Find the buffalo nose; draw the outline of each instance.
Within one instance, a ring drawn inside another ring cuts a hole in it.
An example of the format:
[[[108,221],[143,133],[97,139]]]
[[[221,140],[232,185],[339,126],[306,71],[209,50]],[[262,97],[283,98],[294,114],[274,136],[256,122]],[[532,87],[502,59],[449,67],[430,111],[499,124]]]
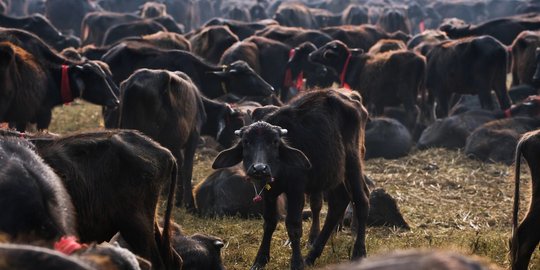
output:
[[[268,165],[262,164],[258,163],[260,164],[255,164],[254,167],[254,171],[258,173],[265,173],[267,170],[267,166]]]

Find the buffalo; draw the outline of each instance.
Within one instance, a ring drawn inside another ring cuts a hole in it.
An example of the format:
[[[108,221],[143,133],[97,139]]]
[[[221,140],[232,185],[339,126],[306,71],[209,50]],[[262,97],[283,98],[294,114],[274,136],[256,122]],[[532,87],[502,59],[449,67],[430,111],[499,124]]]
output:
[[[134,253],[151,261],[154,269],[180,269],[182,260],[174,251],[171,246],[170,222],[177,176],[177,166],[174,156],[169,151],[139,132],[128,130],[100,131],[76,134],[54,139],[32,139],[38,150],[39,154],[45,161],[60,176],[65,187],[71,197],[77,217],[77,232],[82,243],[94,241],[100,242],[110,240],[119,230],[132,248]],[[168,195],[164,219],[165,219],[163,234],[158,230],[156,214],[160,192],[164,186],[170,187]]]
[[[178,206],[182,203],[189,209],[194,209],[191,180],[193,167],[193,161],[202,126],[206,119],[204,108],[199,91],[187,75],[179,72],[175,73],[164,70],[139,69],[121,84],[121,101],[119,127],[123,129],[136,129],[150,137],[172,152],[180,168],[180,180],[178,184],[177,195]]]
[[[276,202],[278,195],[284,192],[287,196],[287,208],[286,225],[292,248],[291,269],[303,269],[304,263],[300,250],[300,238],[302,234],[302,209],[304,202],[304,192],[317,197],[324,191],[328,193],[329,206],[328,215],[322,230],[316,239],[305,260],[306,265],[312,265],[320,255],[327,241],[344,212],[349,201],[353,201],[359,226],[352,253],[352,259],[366,256],[365,241],[365,229],[368,210],[368,190],[362,173],[364,150],[364,129],[367,118],[367,112],[361,102],[361,96],[351,93],[347,94],[334,90],[328,89],[309,92],[294,100],[285,106],[266,116],[265,122],[256,122],[238,131],[241,140],[234,146],[220,153],[211,165],[214,169],[234,166],[243,161],[243,166],[254,186],[254,201],[264,200],[264,235],[252,269],[258,269],[264,267],[270,259],[270,243],[277,224]],[[313,215],[318,217],[320,208],[315,205],[318,200],[311,200]],[[284,142],[286,136],[288,143]]]
[[[52,248],[52,243],[67,235],[76,236],[75,225],[75,216],[70,196],[64,187],[60,179],[55,173],[34,151],[34,146],[24,139],[8,136],[2,136],[0,140],[0,184],[0,205],[2,209],[0,221],[0,231],[7,234],[11,242],[42,244]]]
[[[511,248],[510,246],[511,270],[524,270],[528,269],[528,265],[532,255],[536,247],[540,241],[540,234],[537,229],[540,225],[538,205],[540,207],[539,188],[540,183],[538,165],[540,161],[538,154],[538,150],[540,146],[540,131],[536,130],[524,134],[517,144],[515,152],[515,188],[513,208]],[[520,180],[521,155],[525,158],[530,170],[532,181],[532,196],[530,200],[530,207],[523,221],[518,225],[519,212]]]
[[[0,73],[3,78],[0,94],[1,98],[0,105],[0,121],[6,121],[15,122],[18,130],[24,131],[27,122],[37,123],[37,129],[47,129],[51,120],[51,111],[53,107],[70,102],[75,98],[80,97],[93,103],[113,107],[118,105],[117,90],[106,72],[106,67],[96,62],[72,62],[58,55],[40,40],[31,34],[14,30],[8,30],[0,34],[0,54],[2,55],[0,63]],[[32,75],[32,79],[23,77],[23,75]],[[64,63],[57,63],[57,61],[62,59]]]
[[[484,36],[458,40],[444,41],[434,45],[427,55],[427,73],[426,86],[429,92],[430,105],[437,100],[437,116],[442,117],[447,116],[449,99],[452,94],[477,94],[483,109],[493,110],[493,104],[491,98],[491,90],[495,91],[501,109],[506,110],[511,106],[507,90],[506,82],[507,54],[505,46],[491,36]]]

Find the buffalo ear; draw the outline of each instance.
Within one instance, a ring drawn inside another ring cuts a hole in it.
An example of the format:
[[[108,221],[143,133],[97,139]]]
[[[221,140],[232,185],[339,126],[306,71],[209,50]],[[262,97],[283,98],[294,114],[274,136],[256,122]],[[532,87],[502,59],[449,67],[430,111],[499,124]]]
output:
[[[212,168],[215,169],[231,167],[241,162],[243,158],[243,147],[241,142],[238,142],[236,145],[219,153],[217,157],[215,159],[212,165]]]
[[[300,168],[309,169],[312,167],[311,163],[304,153],[301,151],[295,148],[293,148],[282,143],[279,148],[279,153],[280,159],[282,162],[291,166]]]

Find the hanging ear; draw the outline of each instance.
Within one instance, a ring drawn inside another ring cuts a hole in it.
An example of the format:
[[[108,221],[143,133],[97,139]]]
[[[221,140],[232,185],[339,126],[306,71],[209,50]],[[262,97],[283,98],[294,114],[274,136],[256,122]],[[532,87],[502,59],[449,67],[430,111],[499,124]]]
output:
[[[309,160],[305,155],[304,153],[299,150],[295,148],[290,147],[283,143],[281,143],[279,149],[279,154],[281,162],[282,162],[289,165],[293,167],[303,168],[306,169],[310,169],[312,165],[311,164]]]
[[[243,157],[243,147],[241,141],[234,146],[219,153],[217,157],[215,159],[212,165],[212,168],[215,169],[230,167],[234,166],[242,161]]]

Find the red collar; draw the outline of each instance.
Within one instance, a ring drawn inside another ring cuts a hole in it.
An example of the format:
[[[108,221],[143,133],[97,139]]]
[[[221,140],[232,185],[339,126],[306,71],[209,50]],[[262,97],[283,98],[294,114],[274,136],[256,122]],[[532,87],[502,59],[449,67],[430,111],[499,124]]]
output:
[[[285,74],[284,83],[283,83],[285,87],[294,87],[300,91],[300,92],[304,90],[303,87],[303,71],[300,71],[295,80],[293,82],[292,76],[292,72],[290,67],[289,66],[286,70]],[[293,58],[296,52],[294,48],[289,51],[289,62]]]
[[[60,91],[62,103],[66,104],[69,103],[74,100],[71,89],[68,71],[69,71],[69,66],[67,65],[62,65],[61,70],[62,75],[61,76],[61,89]]]
[[[58,241],[54,243],[54,248],[57,252],[58,251],[67,255],[70,255],[76,251],[82,248],[86,248],[88,246],[87,245],[79,243],[76,237],[72,236],[63,236]]]
[[[341,86],[342,88],[351,89],[350,85],[346,82],[345,81],[346,72],[347,72],[351,57],[352,57],[352,53],[349,51],[347,51],[348,53],[347,57],[344,64],[343,68],[340,75],[340,80]]]
[[[422,19],[419,23],[419,29],[420,33],[423,33],[425,30],[425,21],[423,20]]]

